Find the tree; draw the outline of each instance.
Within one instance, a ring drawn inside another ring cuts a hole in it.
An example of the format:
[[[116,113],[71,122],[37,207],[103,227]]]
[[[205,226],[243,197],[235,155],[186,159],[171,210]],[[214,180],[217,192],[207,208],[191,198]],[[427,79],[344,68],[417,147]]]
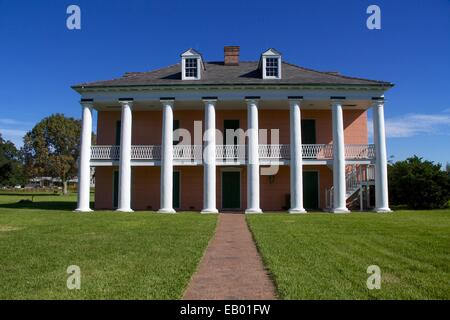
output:
[[[9,141],[3,139],[0,132],[0,186],[8,186],[21,185],[25,183],[25,178],[23,172],[23,165],[20,159],[20,154],[13,143]]]
[[[431,161],[427,161],[415,156],[402,161],[398,161],[388,167],[389,173],[389,194],[391,203],[395,205],[406,205],[413,209],[426,209],[441,208],[446,206],[450,198],[450,173],[443,170],[442,166]]]
[[[54,114],[42,120],[30,131],[25,135],[23,151],[27,175],[31,177],[40,176],[49,176],[61,179],[63,186],[63,193],[67,194],[67,181],[77,175],[77,161],[79,154],[79,143],[81,128],[81,121],[73,118],[66,117],[62,114]]]

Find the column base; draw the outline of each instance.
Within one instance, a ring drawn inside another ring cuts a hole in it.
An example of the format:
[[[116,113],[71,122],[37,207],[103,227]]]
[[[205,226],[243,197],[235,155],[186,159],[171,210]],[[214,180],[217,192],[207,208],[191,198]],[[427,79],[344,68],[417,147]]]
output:
[[[245,212],[247,214],[261,214],[262,212],[263,211],[259,208],[248,208],[250,209],[246,209]]]
[[[372,211],[379,213],[389,213],[393,212],[390,208],[386,207],[382,208],[376,208]]]
[[[292,208],[287,211],[291,214],[303,214],[308,212],[303,208]]]
[[[203,214],[215,214],[219,213],[217,209],[202,209],[201,212]]]
[[[160,209],[156,212],[161,213],[166,213],[173,214],[177,212],[172,208],[162,208]]]
[[[76,213],[81,213],[85,212],[86,213],[95,211],[89,208],[78,208],[72,211]]]
[[[350,212],[350,210],[344,207],[345,208],[335,208],[331,209],[331,211],[329,212],[337,214],[348,213]]]
[[[131,213],[135,211],[130,208],[119,208],[114,211],[119,212]]]

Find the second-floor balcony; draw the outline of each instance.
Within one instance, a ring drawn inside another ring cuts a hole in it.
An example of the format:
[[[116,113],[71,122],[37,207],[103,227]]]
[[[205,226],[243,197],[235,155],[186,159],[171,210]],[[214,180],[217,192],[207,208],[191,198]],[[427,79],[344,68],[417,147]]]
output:
[[[260,163],[281,162],[286,162],[290,160],[290,144],[261,144],[258,148]],[[245,163],[247,156],[247,150],[246,145],[216,145],[216,158],[218,162],[235,163]],[[184,162],[202,163],[203,145],[173,145],[173,158],[175,162]],[[333,144],[302,144],[302,156],[304,160],[333,160]],[[370,161],[375,159],[375,149],[373,144],[347,144],[345,147],[345,159],[351,161]],[[161,145],[133,145],[131,148],[131,160],[142,160],[161,161]],[[120,145],[97,145],[91,147],[91,161],[97,161],[108,160],[112,161],[119,160],[120,154]]]

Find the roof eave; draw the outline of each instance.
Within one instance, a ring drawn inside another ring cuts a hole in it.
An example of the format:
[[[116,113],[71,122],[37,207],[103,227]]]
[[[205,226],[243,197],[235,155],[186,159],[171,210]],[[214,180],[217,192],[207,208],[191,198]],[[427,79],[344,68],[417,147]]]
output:
[[[173,84],[156,84],[126,85],[96,85],[92,86],[88,85],[77,85],[71,86],[72,89],[80,93],[85,89],[91,90],[100,89],[122,89],[145,88],[145,87],[152,88],[162,88],[175,87],[179,88],[188,87],[219,87],[223,86],[230,87],[234,86],[238,87],[249,86],[272,87],[338,87],[371,88],[384,89],[388,90],[396,85],[393,83],[387,82],[385,83],[361,84],[340,84],[318,83],[222,83],[200,84],[193,83]]]

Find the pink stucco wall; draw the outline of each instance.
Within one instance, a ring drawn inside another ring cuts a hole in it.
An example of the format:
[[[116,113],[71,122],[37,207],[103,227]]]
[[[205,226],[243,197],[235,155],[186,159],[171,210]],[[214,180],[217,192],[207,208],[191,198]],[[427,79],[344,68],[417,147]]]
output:
[[[157,210],[160,205],[160,167],[132,167],[132,207],[136,210]],[[262,175],[260,179],[261,207],[264,211],[281,210],[286,206],[286,198],[289,193],[289,166],[280,166],[279,170],[273,179]],[[181,179],[181,210],[201,210],[203,201],[203,166],[178,166],[173,169],[179,171]],[[135,111],[133,115],[132,144],[161,144],[162,111]],[[367,113],[362,110],[344,110],[345,144],[368,144]],[[95,209],[111,209],[113,202],[113,172],[118,167],[96,167],[96,184]],[[259,125],[261,129],[279,129],[280,136],[279,144],[289,144],[289,110],[259,110]],[[302,119],[314,119],[316,123],[316,140],[318,144],[331,143],[332,137],[331,110],[302,110]],[[102,111],[98,113],[97,134],[97,144],[114,144],[116,123],[120,118],[120,111]],[[203,121],[204,115],[202,110],[174,110],[174,120],[180,120],[180,127],[191,131],[193,140],[194,120]],[[313,170],[319,172],[319,202],[321,207],[325,206],[324,199],[325,189],[332,186],[332,170],[326,166],[312,166],[306,165],[303,170]],[[216,110],[216,128],[223,132],[223,124],[225,119],[240,120],[240,126],[245,131],[247,127],[247,110]],[[241,171],[241,210],[245,209],[247,200],[246,167],[231,167]],[[217,208],[222,208],[221,172],[230,168],[218,166],[216,175],[217,187]],[[271,143],[270,134],[266,142]]]

